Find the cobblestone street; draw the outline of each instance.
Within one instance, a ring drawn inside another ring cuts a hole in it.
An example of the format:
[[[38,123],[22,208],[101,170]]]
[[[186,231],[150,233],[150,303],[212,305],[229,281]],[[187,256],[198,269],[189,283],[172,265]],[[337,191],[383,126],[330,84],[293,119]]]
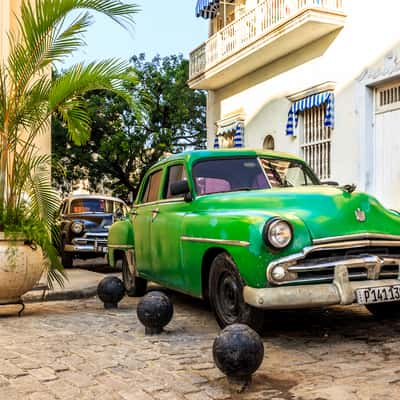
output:
[[[0,399],[12,400],[17,399],[45,400],[49,399],[116,399],[151,400],[184,399],[191,400],[224,399],[341,399],[398,399],[400,383],[400,323],[375,321],[362,307],[334,308],[327,311],[301,311],[270,314],[264,333],[265,358],[262,366],[254,376],[252,384],[246,392],[240,393],[229,387],[225,378],[213,364],[211,351],[213,340],[220,331],[212,315],[203,303],[174,293],[175,315],[161,336],[146,336],[136,316],[137,299],[125,297],[118,310],[104,310],[98,299],[28,304],[23,316],[19,318],[1,309]]]

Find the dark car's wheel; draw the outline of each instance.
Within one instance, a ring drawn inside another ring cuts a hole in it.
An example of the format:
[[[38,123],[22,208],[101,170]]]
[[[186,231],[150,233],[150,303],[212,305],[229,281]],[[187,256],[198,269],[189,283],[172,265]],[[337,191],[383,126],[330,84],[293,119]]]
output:
[[[130,267],[125,253],[124,253],[121,260],[120,259],[122,272],[123,281],[126,293],[129,297],[138,297],[142,296],[146,293],[147,285],[147,280],[139,277],[135,276],[135,267],[134,265]]]
[[[222,328],[233,323],[242,323],[246,324],[255,330],[261,332],[265,313],[261,310],[250,306],[244,302],[243,295],[243,283],[236,266],[231,257],[226,253],[220,253],[212,262],[209,278],[209,290],[210,302],[216,317],[218,323]]]
[[[64,249],[66,244],[66,240],[64,237],[62,240],[61,257],[61,262],[64,268],[72,268],[73,264],[73,254],[64,251]]]
[[[369,304],[365,306],[372,314],[378,318],[396,318],[400,317],[400,302],[386,302],[388,303]]]

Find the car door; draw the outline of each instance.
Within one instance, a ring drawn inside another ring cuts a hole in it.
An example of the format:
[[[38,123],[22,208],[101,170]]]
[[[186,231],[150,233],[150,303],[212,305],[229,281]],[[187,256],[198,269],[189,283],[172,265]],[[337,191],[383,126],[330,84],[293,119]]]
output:
[[[162,175],[162,168],[153,172],[147,177],[144,189],[139,195],[140,197],[138,204],[134,207],[134,215],[133,222],[135,239],[134,237],[136,266],[139,273],[147,277],[152,277],[152,259],[153,253],[150,240],[150,234],[152,226],[153,211],[157,206],[159,200]]]
[[[171,183],[185,179],[187,175],[183,164],[171,164],[166,169],[166,175],[161,195],[162,199],[153,210],[153,215],[151,227],[152,269],[154,276],[158,281],[163,282],[169,286],[186,291],[184,286],[185,282],[185,272],[182,267],[181,252],[181,242],[182,226],[185,215],[190,209],[191,203],[186,202],[181,195],[175,196],[171,194]]]

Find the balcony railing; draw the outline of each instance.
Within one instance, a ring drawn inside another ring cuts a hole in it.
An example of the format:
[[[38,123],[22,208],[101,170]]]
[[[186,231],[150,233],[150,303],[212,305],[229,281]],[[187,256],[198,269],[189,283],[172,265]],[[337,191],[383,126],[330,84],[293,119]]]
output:
[[[307,9],[312,9],[336,12],[343,12],[343,0],[300,0],[289,2],[286,0],[266,0],[256,6],[209,38],[206,42],[190,53],[190,79],[203,72],[214,65],[245,47],[271,31],[276,27],[281,24]]]

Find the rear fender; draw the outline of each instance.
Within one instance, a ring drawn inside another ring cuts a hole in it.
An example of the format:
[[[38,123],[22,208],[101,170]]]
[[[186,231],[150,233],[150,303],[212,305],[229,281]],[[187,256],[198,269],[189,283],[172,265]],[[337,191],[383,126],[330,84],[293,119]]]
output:
[[[110,266],[115,267],[115,264],[118,258],[116,255],[122,252],[127,252],[132,253],[134,246],[134,234],[133,227],[132,223],[128,220],[122,220],[114,223],[110,228],[108,238],[108,261]]]

